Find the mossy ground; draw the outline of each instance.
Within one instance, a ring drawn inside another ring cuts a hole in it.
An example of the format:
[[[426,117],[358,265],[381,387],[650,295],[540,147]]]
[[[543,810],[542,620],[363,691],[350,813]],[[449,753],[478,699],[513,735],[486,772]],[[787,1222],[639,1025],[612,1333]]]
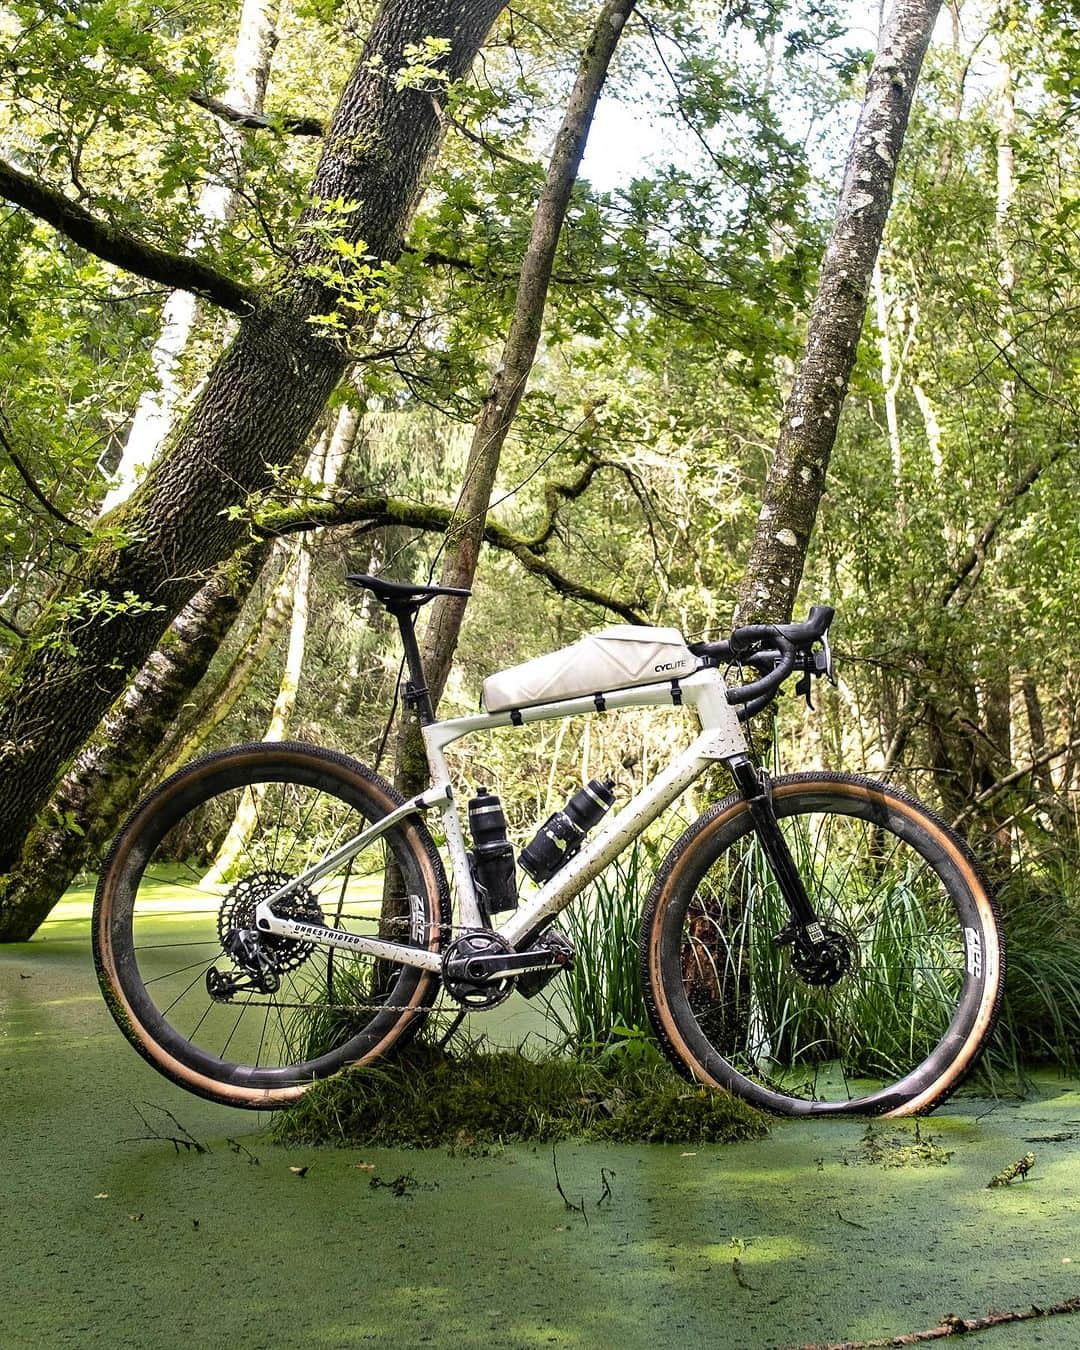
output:
[[[31,944],[0,948],[0,1120],[4,1149],[0,1260],[0,1344],[6,1350],[58,1346],[177,1350],[223,1343],[243,1347],[417,1346],[647,1350],[668,1346],[753,1350],[898,1334],[932,1325],[944,1314],[1052,1303],[1080,1293],[1080,1092],[1076,1084],[1044,1075],[1038,1093],[1021,1103],[957,1099],[920,1126],[951,1156],[946,1165],[886,1167],[860,1149],[865,1121],[774,1122],[768,1137],[724,1145],[582,1143],[514,1144],[488,1151],[280,1145],[267,1138],[268,1119],[191,1098],[156,1075],[116,1032],[97,992],[89,956],[85,908],[76,904]],[[1076,1350],[1080,1318],[996,1329],[979,1339],[990,1349]],[[989,1178],[1030,1150],[1038,1158],[1029,1180],[989,1189]],[[137,1107],[163,1136],[176,1132],[164,1108],[210,1151],[177,1150],[142,1124]],[[915,1143],[913,1124],[882,1121],[880,1130]]]
[[[316,1085],[275,1122],[274,1135],[280,1142],[455,1148],[507,1143],[550,1142],[569,1138],[626,1143],[724,1143],[761,1137],[768,1131],[767,1117],[727,1094],[708,1091],[684,1080],[663,1064],[597,1066],[564,1059],[532,1059],[514,1051],[471,1051],[454,1056],[419,1045],[384,1067],[352,1070]]]

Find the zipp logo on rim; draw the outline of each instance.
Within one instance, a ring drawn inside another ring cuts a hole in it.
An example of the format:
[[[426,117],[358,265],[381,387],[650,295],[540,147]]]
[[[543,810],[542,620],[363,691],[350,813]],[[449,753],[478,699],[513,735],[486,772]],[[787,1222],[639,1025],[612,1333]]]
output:
[[[974,979],[981,979],[983,972],[983,955],[981,938],[978,932],[970,927],[965,927],[964,932],[967,957],[967,971]]]

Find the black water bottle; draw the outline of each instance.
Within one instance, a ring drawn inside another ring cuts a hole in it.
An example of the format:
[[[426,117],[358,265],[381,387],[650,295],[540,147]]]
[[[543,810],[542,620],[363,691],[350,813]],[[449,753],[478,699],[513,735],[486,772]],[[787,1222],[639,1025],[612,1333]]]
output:
[[[546,883],[579,850],[587,832],[595,826],[608,810],[614,800],[614,779],[593,779],[573,795],[562,811],[554,813],[540,828],[531,842],[522,852],[519,859],[520,866],[537,883]]]
[[[480,899],[485,912],[489,915],[517,908],[518,896],[513,848],[508,839],[506,819],[499,798],[482,786],[468,804],[469,825],[474,847],[470,856],[474,877],[481,892]]]

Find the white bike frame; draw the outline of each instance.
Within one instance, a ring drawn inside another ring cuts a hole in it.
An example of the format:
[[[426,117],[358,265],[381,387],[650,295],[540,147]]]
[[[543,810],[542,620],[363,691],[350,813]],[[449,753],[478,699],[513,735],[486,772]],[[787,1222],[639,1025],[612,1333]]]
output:
[[[460,924],[465,929],[486,927],[476,892],[444,750],[455,741],[478,732],[629,707],[686,706],[696,713],[702,730],[692,743],[654,778],[532,896],[494,930],[514,948],[560,911],[665,809],[712,764],[745,755],[748,747],[734,707],[728,703],[725,683],[718,669],[705,666],[681,681],[636,686],[612,692],[542,704],[518,710],[432,722],[421,728],[432,784],[267,897],[256,907],[255,926],[260,932],[361,952],[402,964],[435,971],[441,970],[442,955],[419,946],[397,943],[273,914],[273,906],[298,888],[310,886],[353,857],[406,816],[439,808],[456,889]],[[413,941],[423,943],[427,935],[414,932]]]

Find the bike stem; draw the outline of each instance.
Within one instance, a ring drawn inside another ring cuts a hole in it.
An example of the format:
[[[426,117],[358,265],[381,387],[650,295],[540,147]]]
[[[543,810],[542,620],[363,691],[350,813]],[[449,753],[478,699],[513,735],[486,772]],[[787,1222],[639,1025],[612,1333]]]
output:
[[[791,915],[791,923],[781,936],[786,939],[804,934],[814,946],[824,940],[820,922],[809,899],[790,850],[778,826],[772,802],[770,781],[766,770],[755,763],[747,754],[727,760],[727,766],[741,795],[747,804],[757,837]]]

